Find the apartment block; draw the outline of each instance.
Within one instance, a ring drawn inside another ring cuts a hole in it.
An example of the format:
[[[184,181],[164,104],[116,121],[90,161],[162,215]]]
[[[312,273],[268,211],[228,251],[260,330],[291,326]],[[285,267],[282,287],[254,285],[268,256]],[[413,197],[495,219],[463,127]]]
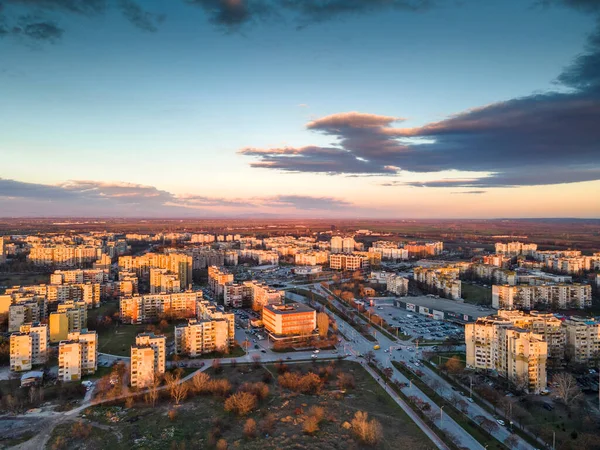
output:
[[[511,262],[511,258],[503,254],[495,254],[483,256],[483,263],[487,265],[491,265],[500,268],[509,268]]]
[[[83,375],[96,373],[97,367],[97,351],[98,343],[96,331],[85,330],[73,332],[68,334],[68,340],[59,342],[59,362],[58,379],[65,382],[80,380]]]
[[[443,242],[438,242],[418,243],[412,242],[404,245],[403,247],[408,253],[408,257],[412,258],[417,257],[436,256],[442,253],[443,249]]]
[[[225,285],[229,283],[233,283],[235,277],[230,272],[223,268],[221,268],[214,266],[208,267],[208,284],[211,290],[214,294],[216,299],[219,300],[223,297],[225,289]]]
[[[537,244],[532,243],[528,244],[519,242],[511,242],[507,243],[495,243],[495,250],[496,254],[511,256],[532,256],[536,253],[537,249]]]
[[[336,270],[345,270],[352,271],[359,270],[363,267],[365,269],[369,267],[368,259],[358,255],[338,253],[332,253],[329,257],[329,264],[331,269]]]
[[[423,284],[430,290],[434,292],[438,292],[443,295],[452,299],[461,299],[461,282],[458,278],[460,273],[460,269],[455,267],[414,267],[414,280]]]
[[[180,293],[164,294],[136,295],[129,297],[122,297],[120,301],[120,318],[125,323],[136,324],[154,322],[158,321],[163,317],[187,318],[196,316],[196,306],[198,301],[202,299],[202,291],[188,291]]]
[[[150,271],[150,294],[167,293],[177,293],[181,291],[181,284],[177,274],[170,273],[167,269],[151,268]]]
[[[32,247],[28,256],[28,260],[34,264],[39,265],[44,265],[48,266],[52,265],[64,267],[80,267],[85,264],[91,263],[97,260],[102,254],[102,249],[100,246],[74,245],[40,245]]]
[[[539,305],[548,305],[556,309],[566,309],[575,308],[582,309],[591,306],[592,294],[590,285],[576,284],[561,284],[525,285],[510,286],[506,285],[494,285],[492,288],[492,307],[496,309],[524,309],[529,310],[534,309]]]
[[[161,335],[155,335],[152,333],[144,333],[136,336],[136,343],[131,347],[130,386],[141,388],[149,386],[153,382],[155,375],[160,375],[165,372],[166,360],[166,337]]]
[[[187,324],[176,325],[174,332],[175,336],[175,353],[179,355],[185,355],[191,357],[196,357],[205,353],[209,353],[215,351],[221,351],[230,346],[232,341],[230,337],[229,328],[228,324],[226,320],[207,320],[189,319]]]
[[[600,322],[590,319],[579,317],[571,317],[563,322],[566,332],[566,338],[567,358],[572,362],[584,364],[589,364],[597,360],[600,353]]]
[[[506,378],[518,387],[532,393],[540,393],[547,385],[546,363],[548,352],[548,345],[539,334],[514,326],[511,320],[493,316],[486,318],[480,318],[474,323],[465,324],[466,358],[466,363],[468,367],[487,370],[494,370],[501,376]]]
[[[0,237],[0,264],[4,264],[6,261],[6,255],[7,253],[5,237]]]
[[[26,323],[32,323],[41,321],[42,316],[39,302],[35,300],[26,300],[9,306],[9,313],[8,332],[14,332],[19,331],[22,325]]]
[[[391,274],[387,279],[386,287],[387,291],[391,292],[399,296],[404,296],[408,294],[408,287],[409,281],[408,279],[396,274]]]
[[[276,339],[286,336],[309,335],[316,329],[316,311],[308,306],[296,302],[279,305],[266,305],[263,309],[262,318],[265,328],[270,334],[272,338]]]
[[[68,329],[69,332],[73,332],[80,331],[87,328],[87,306],[85,302],[81,301],[68,301],[58,305],[57,310],[57,314],[65,314],[67,319]]]
[[[10,335],[10,370],[14,372],[18,372],[31,370],[33,364],[32,357],[32,336],[28,333],[17,332]]]
[[[295,265],[308,266],[314,266],[328,263],[329,253],[325,251],[308,251],[306,252],[302,252],[296,253],[294,257],[294,261]]]
[[[180,281],[180,285],[183,290],[192,284],[192,275],[193,261],[191,256],[181,253],[170,253],[166,254],[148,253],[139,257],[127,256],[122,256],[118,258],[118,264],[119,270],[133,272],[139,277],[148,280],[150,275],[151,268],[166,269],[171,273],[177,274]]]

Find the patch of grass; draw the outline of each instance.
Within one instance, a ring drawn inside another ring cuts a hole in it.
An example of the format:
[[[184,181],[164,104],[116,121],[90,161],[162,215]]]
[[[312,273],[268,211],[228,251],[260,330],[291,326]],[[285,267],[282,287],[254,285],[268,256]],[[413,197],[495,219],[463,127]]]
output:
[[[231,448],[240,448],[246,450],[260,450],[286,448],[327,450],[332,449],[357,450],[363,448],[354,438],[351,430],[343,426],[345,422],[350,422],[356,411],[365,411],[382,424],[383,438],[377,448],[387,450],[402,448],[411,449],[434,449],[435,447],[397,404],[359,364],[345,361],[331,364],[329,377],[323,374],[329,364],[318,363],[288,364],[288,370],[305,373],[312,371],[323,375],[324,385],[320,394],[314,395],[299,394],[280,387],[276,381],[277,371],[275,364],[256,368],[252,365],[224,366],[217,375],[211,368],[207,372],[211,377],[228,379],[235,391],[243,382],[259,382],[270,374],[276,378],[268,384],[270,393],[266,399],[259,402],[258,408],[247,416],[240,418],[224,411],[223,399],[205,395],[190,397],[175,409],[167,393],[154,408],[140,403],[128,409],[120,405],[92,407],[85,411],[86,417],[94,422],[111,426],[108,434],[121,436],[118,442],[110,442],[110,448],[116,450],[136,448],[153,449],[177,448],[196,449],[214,448],[216,440],[224,439]],[[319,406],[325,409],[325,419],[313,437],[303,433],[303,424],[312,406]],[[341,394],[336,385],[337,372],[351,373],[355,381],[355,387],[347,390],[346,394]],[[100,442],[94,434],[83,443],[70,442],[66,449],[96,448]],[[243,435],[244,424],[249,417],[257,422],[257,437],[248,438]],[[266,416],[273,416],[273,427],[267,431],[262,429]]]
[[[38,434],[34,431],[26,431],[17,437],[8,438],[0,437],[0,448],[10,448],[16,446],[29,440]]]
[[[135,338],[137,334],[145,332],[149,325],[128,325],[116,324],[116,325],[98,330],[99,352],[111,354],[119,356],[130,356],[130,348],[135,342]],[[170,324],[166,330],[157,332],[167,336],[167,341],[173,337],[174,324]]]
[[[485,288],[481,286],[467,283],[463,281],[461,284],[461,291],[462,297],[466,303],[476,304],[491,305],[492,303],[492,288]]]

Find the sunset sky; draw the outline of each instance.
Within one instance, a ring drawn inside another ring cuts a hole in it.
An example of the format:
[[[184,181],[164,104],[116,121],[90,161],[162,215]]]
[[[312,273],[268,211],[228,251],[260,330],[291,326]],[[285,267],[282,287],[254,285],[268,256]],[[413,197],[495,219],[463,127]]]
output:
[[[600,217],[600,3],[596,0],[0,0],[0,216],[232,217],[243,216],[417,218]]]

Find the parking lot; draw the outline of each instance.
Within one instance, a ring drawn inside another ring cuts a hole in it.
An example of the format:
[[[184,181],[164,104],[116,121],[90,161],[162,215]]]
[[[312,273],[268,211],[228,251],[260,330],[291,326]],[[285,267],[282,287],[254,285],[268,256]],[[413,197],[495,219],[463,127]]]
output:
[[[451,336],[464,335],[464,327],[456,324],[430,318],[426,316],[401,309],[391,305],[382,305],[372,309],[379,315],[387,321],[392,327],[400,327],[400,332],[416,337],[422,337],[423,339],[435,341],[442,341]]]

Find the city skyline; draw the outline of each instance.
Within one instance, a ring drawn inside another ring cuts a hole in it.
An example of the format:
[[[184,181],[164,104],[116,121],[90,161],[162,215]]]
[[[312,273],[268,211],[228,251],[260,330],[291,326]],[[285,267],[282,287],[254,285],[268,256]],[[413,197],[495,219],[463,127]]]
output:
[[[395,218],[600,217],[600,204],[592,197],[600,188],[599,131],[600,111],[600,5],[592,0],[519,1],[499,2],[403,0],[388,2],[195,0],[168,3],[123,1],[7,0],[0,12],[0,96],[8,107],[0,109],[0,215],[4,217],[241,217],[258,216],[334,218],[341,217]]]

